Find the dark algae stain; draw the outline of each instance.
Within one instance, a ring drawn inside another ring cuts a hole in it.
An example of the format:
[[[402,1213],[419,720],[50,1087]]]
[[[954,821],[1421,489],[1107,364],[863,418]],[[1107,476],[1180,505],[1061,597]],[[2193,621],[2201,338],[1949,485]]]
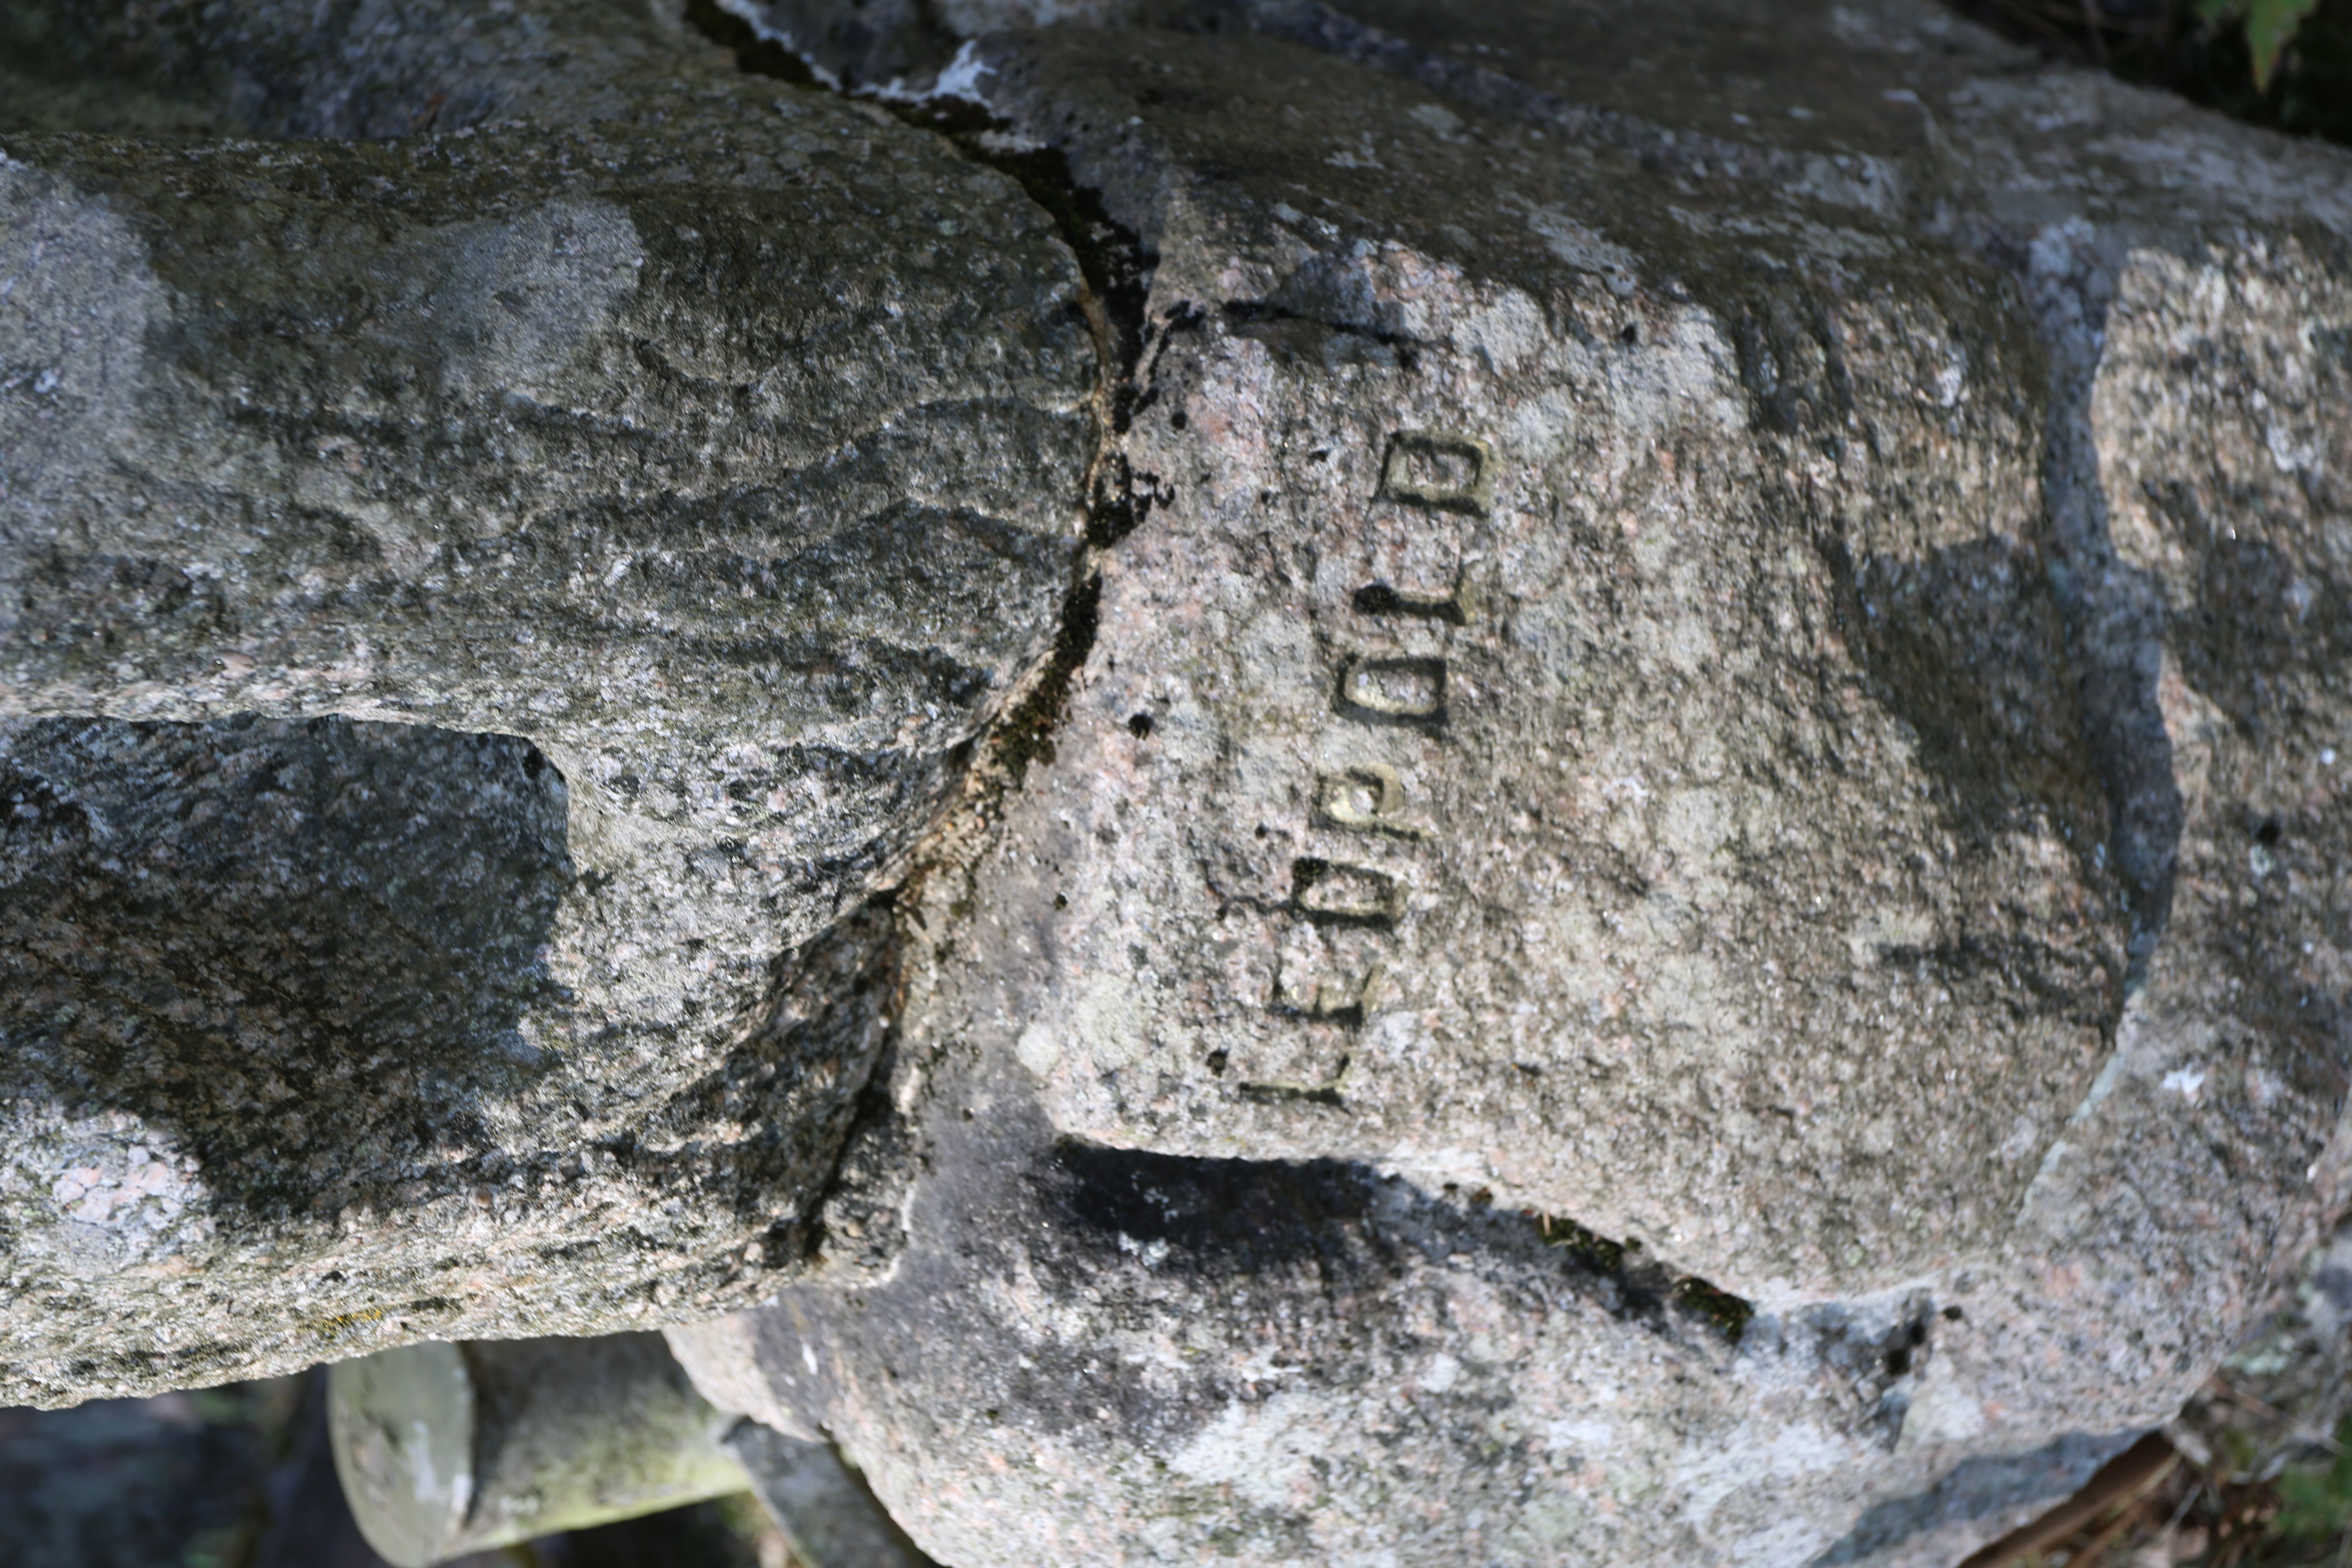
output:
[[[1056,757],[1053,736],[1066,713],[1072,680],[1090,653],[1097,632],[1101,583],[1099,574],[1090,575],[1071,593],[1065,607],[1053,654],[1045,672],[1001,722],[992,741],[1000,762],[1008,769],[1017,787],[1033,762],[1050,765]]]
[[[1736,1344],[1754,1314],[1753,1305],[1696,1278],[1676,1276],[1633,1244],[1611,1241],[1570,1220],[1493,1209],[1481,1193],[1465,1203],[1437,1197],[1363,1166],[1333,1160],[1279,1162],[1157,1154],[1066,1140],[1033,1177],[1046,1210],[1068,1234],[1166,1245],[1167,1259],[1159,1267],[1213,1277],[1257,1276],[1306,1263],[1334,1280],[1367,1268],[1388,1270],[1407,1248],[1434,1259],[1496,1254],[1556,1258],[1573,1289],[1612,1316],[1674,1334],[1693,1322]]]
[[[1664,1305],[1702,1319],[1732,1343],[1738,1343],[1755,1312],[1753,1304],[1695,1276],[1677,1277],[1657,1261],[1644,1258],[1639,1243],[1612,1241],[1570,1219],[1531,1214],[1546,1244],[1565,1251],[1588,1270],[1614,1280],[1626,1301],[1653,1310]]]

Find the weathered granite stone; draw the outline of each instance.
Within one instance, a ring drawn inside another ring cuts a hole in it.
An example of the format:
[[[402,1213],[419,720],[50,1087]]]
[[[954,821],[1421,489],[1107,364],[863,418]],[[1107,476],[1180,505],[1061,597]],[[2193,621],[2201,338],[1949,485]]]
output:
[[[929,1171],[906,1210],[909,1241],[894,1268],[855,1290],[796,1285],[762,1310],[669,1331],[683,1362],[711,1397],[804,1436],[827,1432],[858,1460],[884,1502],[927,1552],[945,1563],[1173,1562],[1207,1554],[1249,1563],[1708,1561],[1734,1521],[1761,1561],[1801,1561],[1843,1524],[1837,1495],[1881,1469],[1900,1424],[1905,1380],[1894,1371],[1934,1317],[1927,1298],[1807,1309],[1741,1324],[1740,1310],[1562,1226],[1416,1191],[1358,1166],[1190,1159],[1058,1142],[1021,1067],[952,1051],[924,1083]]]
[[[741,1492],[750,1479],[724,1445],[738,1418],[720,1413],[695,1392],[656,1333],[638,1332],[588,1338],[421,1343],[382,1352],[330,1368],[327,1420],[335,1463],[359,1526],[370,1545],[395,1568],[419,1568],[466,1554]]]
[[[887,1010],[886,920],[862,910],[948,798],[971,737],[1049,645],[1076,544],[1097,360],[1070,253],[1015,184],[920,132],[818,93],[739,77],[704,40],[636,5],[313,7],[256,3],[199,9],[9,5],[10,27],[47,26],[40,68],[138,68],[222,125],[297,139],[435,127],[396,141],[172,141],[55,132],[0,134],[0,712],[9,713],[0,1110],[0,1399],[48,1401],[280,1368],[423,1335],[590,1331],[756,1296],[830,1176]]]
[[[16,289],[0,294],[9,706],[16,796],[8,1215],[16,1386],[49,1398],[432,1334],[591,1330],[772,1300],[671,1339],[711,1399],[852,1457],[921,1547],[947,1562],[1949,1563],[2073,1486],[2215,1365],[2344,1198],[2345,523],[2352,448],[2352,164],[2022,55],[1926,5],[1255,0],[737,4],[818,77],[891,100],[904,119],[740,77],[637,11],[246,5],[14,28],[25,124],[405,138],[369,143],[3,137]],[[1090,542],[1048,668],[1005,710],[1063,603],[1082,488]]]
[[[1997,278],[1844,208],[1798,232],[1782,191],[1709,205],[1734,245],[1677,219],[1638,172],[1591,170],[1411,116],[1416,93],[1387,78],[1264,43],[1107,31],[1003,71],[1030,102],[1103,123],[1156,83],[1171,171],[1150,186],[1102,172],[1160,258],[1148,362],[1125,454],[1148,519],[1106,564],[1097,644],[1052,772],[1010,825],[1027,878],[992,877],[990,911],[1019,954],[1004,1002],[1058,1128],[1189,1154],[1349,1157],[1636,1237],[1740,1294],[1792,1299],[1895,1282],[1994,1232],[2093,1074],[2123,973],[2123,924],[2098,862],[2099,816],[2042,571],[2032,346]],[[1294,140],[1223,132],[1208,86],[1320,105]],[[1282,214],[1289,171],[1335,148],[1355,163],[1323,181],[1329,234]],[[1173,174],[1211,161],[1231,191]]]
[[[898,1184],[871,1175],[837,1265],[760,1311],[671,1334],[714,1399],[845,1445],[925,1549],[949,1562],[1950,1563],[2048,1503],[2180,1405],[2346,1196],[2342,742],[2346,488],[2352,468],[2352,163],[2028,57],[1924,5],[1263,4],[1132,7],[1143,27],[1003,32],[929,50],[998,121],[974,146],[1059,154],[1150,257],[1118,455],[1097,506],[1098,593],[1049,762],[975,809],[908,904]],[[801,7],[740,7],[787,37]]]
[[[728,1450],[743,1467],[754,1492],[777,1524],[799,1568],[931,1568],[930,1560],[922,1555],[880,1507],[862,1480],[830,1443],[797,1440],[755,1422],[739,1421],[725,1440]]]

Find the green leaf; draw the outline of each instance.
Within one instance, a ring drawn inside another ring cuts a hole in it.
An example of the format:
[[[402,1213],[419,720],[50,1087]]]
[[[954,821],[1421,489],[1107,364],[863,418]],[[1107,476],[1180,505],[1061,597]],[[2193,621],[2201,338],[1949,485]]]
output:
[[[2281,57],[2305,16],[2315,9],[2318,0],[2250,0],[2244,29],[2252,51],[2254,79],[2258,90],[2267,90]]]
[[[2218,23],[2236,14],[2242,4],[2242,0],[2198,0],[2196,11],[2200,20],[2209,24]]]

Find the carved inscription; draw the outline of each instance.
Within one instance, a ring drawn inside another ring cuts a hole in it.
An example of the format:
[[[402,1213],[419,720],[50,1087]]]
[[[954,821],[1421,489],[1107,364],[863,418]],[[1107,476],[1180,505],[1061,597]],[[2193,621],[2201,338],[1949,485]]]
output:
[[[1296,981],[1288,973],[1277,970],[1273,1002],[1276,1009],[1304,1019],[1337,1024],[1352,1028],[1362,1025],[1384,970],[1376,962],[1350,984],[1320,980]]]
[[[1344,666],[1338,686],[1338,709],[1344,716],[1370,723],[1401,725],[1433,731],[1443,728],[1445,716],[1446,663],[1440,658],[1356,658]]]
[[[1486,443],[1473,437],[1448,430],[1400,431],[1391,437],[1383,464],[1380,494],[1382,499],[1484,517],[1491,504],[1495,476],[1494,454]]]
[[[1242,1098],[1260,1103],[1300,1102],[1338,1107],[1343,1104],[1340,1090],[1349,1064],[1349,1058],[1342,1057],[1330,1082],[1320,1085],[1284,1082],[1244,1082],[1237,1087]]]
[[[1387,584],[1373,584],[1359,589],[1353,596],[1353,609],[1364,615],[1406,616],[1444,622],[1456,626],[1465,624],[1468,618],[1465,591],[1458,585],[1442,595],[1400,590]]]
[[[1423,829],[1404,819],[1405,790],[1395,770],[1379,763],[1349,767],[1341,772],[1318,775],[1313,817],[1316,826],[1379,834],[1412,841],[1423,837]]]
[[[1278,958],[1270,998],[1273,1012],[1303,1023],[1358,1030],[1376,1006],[1386,973],[1380,960],[1365,961],[1362,944],[1391,940],[1404,913],[1407,886],[1397,872],[1318,856],[1294,858],[1288,910],[1327,943],[1323,963],[1337,960],[1340,979],[1318,974],[1318,959]],[[1492,502],[1496,469],[1491,447],[1475,437],[1440,429],[1394,432],[1384,452],[1376,500],[1429,510],[1485,517]],[[1343,659],[1333,695],[1335,710],[1344,720],[1373,727],[1414,729],[1442,738],[1446,716],[1448,669],[1443,656],[1364,653]],[[1383,762],[1354,763],[1315,778],[1312,826],[1414,845],[1426,842],[1430,832],[1407,814],[1407,790],[1398,770]],[[1367,618],[1406,618],[1457,628],[1471,622],[1468,585],[1460,579],[1442,592],[1375,581],[1354,591],[1351,610]],[[1263,1103],[1304,1103],[1339,1107],[1351,1057],[1342,1053],[1324,1083],[1293,1081],[1281,1068],[1235,1086],[1243,1098]]]
[[[1292,910],[1312,923],[1327,926],[1392,929],[1402,911],[1402,889],[1395,876],[1368,868],[1334,862],[1317,858],[1300,858],[1293,862]]]

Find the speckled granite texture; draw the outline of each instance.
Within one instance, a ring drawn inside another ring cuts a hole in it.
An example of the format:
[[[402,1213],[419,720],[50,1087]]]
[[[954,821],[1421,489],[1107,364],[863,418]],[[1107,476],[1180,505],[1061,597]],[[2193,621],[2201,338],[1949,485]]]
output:
[[[308,7],[258,3],[186,12],[10,5],[19,70],[79,83],[111,69],[226,139],[114,135],[145,98],[60,92],[96,129],[54,130],[60,98],[26,89],[0,110],[51,128],[0,132],[0,688],[5,995],[0,1002],[0,1388],[42,1402],[255,1373],[420,1336],[599,1331],[756,1298],[769,1271],[792,1265],[880,1042],[889,962],[866,904],[950,795],[970,738],[1050,644],[1074,555],[1097,362],[1069,251],[1012,181],[835,96],[742,77],[702,37],[642,5]]]
[[[925,884],[895,1089],[919,1165],[897,1258],[866,1242],[763,1311],[672,1333],[708,1385],[766,1418],[832,1431],[944,1562],[1948,1563],[2053,1501],[2184,1397],[2245,1331],[2343,1194],[2342,601],[2352,439],[2352,163],[2021,55],[1924,5],[1264,4],[1126,6],[1115,25],[986,32],[938,58],[1001,119],[995,144],[1055,152],[1154,259],[1138,324],[1093,639],[1054,744],[953,886]],[[822,7],[783,2],[743,10],[786,37]],[[812,58],[855,81],[858,59],[812,32]]]
[[[2344,1201],[2347,523],[2352,498],[2352,163],[2021,54],[1920,3],[740,0],[730,8],[274,7],[221,9],[14,34],[26,134],[0,135],[16,289],[0,297],[9,712],[11,929],[10,1377],[49,1400],[440,1333],[585,1331],[659,1322],[713,1400],[849,1454],[922,1549],[960,1568],[1047,1563],[1948,1564],[2046,1504],[2179,1403],[2246,1331]]]

